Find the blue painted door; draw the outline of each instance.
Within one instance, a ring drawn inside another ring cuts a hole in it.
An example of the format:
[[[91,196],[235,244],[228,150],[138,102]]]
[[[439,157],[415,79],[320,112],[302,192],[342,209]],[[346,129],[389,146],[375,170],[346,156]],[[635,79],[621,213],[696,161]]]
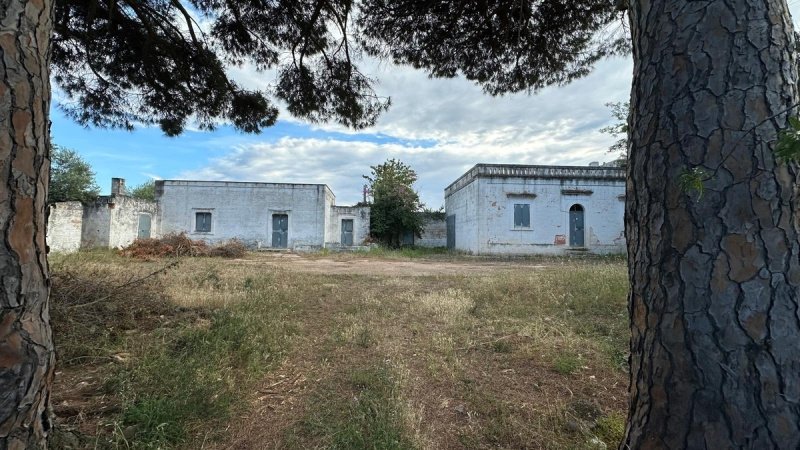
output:
[[[287,248],[288,242],[288,214],[274,214],[272,217],[272,248]]]
[[[341,232],[341,241],[342,245],[347,246],[353,246],[353,223],[354,223],[353,219],[342,219]]]
[[[571,207],[569,212],[570,230],[570,246],[579,247],[583,247],[585,244],[584,235],[585,237],[584,226],[584,210],[582,206],[576,204]]]
[[[151,216],[148,214],[140,214],[138,220],[138,233],[137,237],[141,239],[145,239],[150,238],[151,234]]]

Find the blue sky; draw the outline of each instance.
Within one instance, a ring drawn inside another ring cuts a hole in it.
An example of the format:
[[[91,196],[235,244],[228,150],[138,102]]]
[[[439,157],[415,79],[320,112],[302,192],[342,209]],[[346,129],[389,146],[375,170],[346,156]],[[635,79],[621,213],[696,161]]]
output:
[[[482,93],[479,87],[462,79],[429,79],[423,72],[373,61],[365,62],[365,70],[380,81],[378,93],[392,97],[392,107],[373,128],[357,132],[334,125],[309,125],[292,118],[284,110],[277,125],[264,130],[260,135],[243,135],[225,125],[212,132],[188,131],[176,138],[165,137],[156,127],[142,127],[132,132],[80,127],[58,110],[56,93],[52,110],[52,135],[56,144],[76,150],[92,165],[103,192],[109,192],[111,177],[123,177],[131,187],[150,179],[203,179],[249,181],[324,183],[331,186],[339,204],[350,204],[360,200],[364,174],[369,173],[369,166],[397,157],[418,171],[419,180],[416,186],[427,206],[437,208],[443,205],[443,189],[475,163],[558,164],[587,164],[592,161],[605,161],[614,158],[606,150],[614,139],[597,131],[612,121],[606,102],[625,101],[629,93],[631,65],[624,57],[601,62],[593,74],[566,87],[546,89],[538,93],[491,97]],[[232,76],[245,87],[263,89],[272,82],[267,75],[245,67],[231,68]]]

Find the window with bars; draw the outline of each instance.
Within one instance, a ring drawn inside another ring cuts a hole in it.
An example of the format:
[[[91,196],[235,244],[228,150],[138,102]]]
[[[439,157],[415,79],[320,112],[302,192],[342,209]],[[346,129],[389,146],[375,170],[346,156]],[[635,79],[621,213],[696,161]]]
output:
[[[514,228],[530,228],[530,204],[514,204]]]

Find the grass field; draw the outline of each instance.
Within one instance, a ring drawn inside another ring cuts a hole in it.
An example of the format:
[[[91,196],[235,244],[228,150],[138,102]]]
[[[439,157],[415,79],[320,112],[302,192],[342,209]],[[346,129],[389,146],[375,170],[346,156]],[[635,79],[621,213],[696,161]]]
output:
[[[204,258],[146,261],[126,259],[109,252],[89,252],[51,258],[54,281],[52,313],[59,359],[54,405],[61,424],[61,446],[108,448],[371,448],[375,449],[502,448],[612,448],[622,436],[626,404],[627,286],[624,262],[618,259],[597,260],[531,259],[502,261],[441,253],[380,251],[363,254],[325,255],[251,254],[240,260]]]

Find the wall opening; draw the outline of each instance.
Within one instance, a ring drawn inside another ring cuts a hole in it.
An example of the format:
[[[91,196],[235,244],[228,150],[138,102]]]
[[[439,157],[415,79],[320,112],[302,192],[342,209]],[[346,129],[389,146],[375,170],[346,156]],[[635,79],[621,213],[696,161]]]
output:
[[[456,215],[448,215],[446,218],[446,245],[448,249],[456,249]]]
[[[354,219],[342,219],[341,228],[341,244],[345,246],[353,246],[353,239]]]
[[[151,237],[151,216],[148,214],[139,214],[138,219],[138,231],[137,238],[142,239],[147,239]]]
[[[272,214],[272,248],[288,248],[288,214]]]
[[[583,247],[585,243],[584,208],[579,204],[573,204],[569,210],[570,234],[570,246],[577,247]]]

